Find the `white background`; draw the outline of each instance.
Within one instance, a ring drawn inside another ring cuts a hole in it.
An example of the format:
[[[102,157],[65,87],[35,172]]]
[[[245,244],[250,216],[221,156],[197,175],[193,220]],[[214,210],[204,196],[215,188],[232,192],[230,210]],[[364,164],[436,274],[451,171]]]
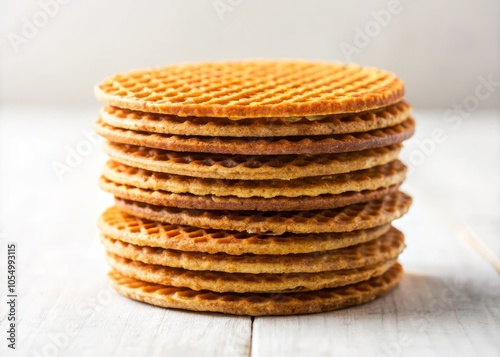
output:
[[[499,81],[500,2],[496,0],[401,0],[397,13],[381,26],[373,25],[374,14],[388,9],[390,0],[188,0],[158,0],[144,1],[120,0],[103,1],[97,0],[65,0],[47,21],[36,14],[43,10],[38,0],[1,0],[1,99],[4,104],[58,106],[98,105],[93,96],[92,87],[105,77],[118,72],[173,63],[256,58],[300,58],[331,61],[351,61],[380,67],[397,73],[406,83],[408,100],[417,108],[446,108],[461,101],[473,92],[479,77],[491,75]],[[342,43],[353,45],[357,28],[372,35],[360,51],[347,58],[341,49]],[[12,40],[13,34],[21,36],[25,20],[40,23],[35,34],[21,43]],[[499,103],[491,98],[481,103],[481,108],[494,108]],[[215,4],[222,2],[228,6],[225,12],[217,11]],[[45,4],[53,0],[40,0]]]

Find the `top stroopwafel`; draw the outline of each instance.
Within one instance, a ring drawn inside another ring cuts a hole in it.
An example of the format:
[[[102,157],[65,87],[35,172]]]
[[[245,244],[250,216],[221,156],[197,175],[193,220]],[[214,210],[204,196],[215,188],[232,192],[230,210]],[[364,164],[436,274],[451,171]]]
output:
[[[236,121],[226,118],[196,117],[183,117],[142,112],[108,106],[104,107],[101,111],[100,116],[105,123],[118,128],[163,134],[182,135],[213,136],[248,137],[308,136],[341,134],[363,132],[380,129],[400,124],[410,116],[411,106],[407,103],[402,101],[396,104],[380,109],[354,114],[344,114],[330,115],[323,117],[285,117],[244,119]]]
[[[108,78],[95,87],[96,97],[110,105],[134,110],[183,116],[198,116],[227,117],[232,119],[261,117],[306,116],[345,113],[356,113],[383,107],[396,103],[402,99],[404,92],[403,83],[392,73],[373,68],[368,68],[351,65],[294,61],[250,61],[246,62],[233,62],[180,65],[142,70],[125,74],[119,74]]]

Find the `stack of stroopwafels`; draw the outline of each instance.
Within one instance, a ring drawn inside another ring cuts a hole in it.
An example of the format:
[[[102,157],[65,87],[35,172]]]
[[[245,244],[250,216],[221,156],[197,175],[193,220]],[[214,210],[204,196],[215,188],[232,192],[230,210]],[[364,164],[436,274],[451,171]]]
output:
[[[164,307],[249,315],[283,315],[328,311],[369,301],[393,288],[403,275],[397,259],[405,246],[403,234],[391,226],[391,222],[406,213],[412,198],[398,190],[405,177],[406,167],[397,159],[402,141],[413,135],[414,127],[410,105],[403,101],[403,83],[392,74],[378,69],[336,64],[270,61],[183,65],[144,70],[110,77],[96,87],[96,96],[106,104],[95,126],[96,131],[108,140],[105,150],[110,157],[99,185],[115,196],[115,206],[106,210],[98,222],[111,268],[110,281],[117,291],[131,298]]]

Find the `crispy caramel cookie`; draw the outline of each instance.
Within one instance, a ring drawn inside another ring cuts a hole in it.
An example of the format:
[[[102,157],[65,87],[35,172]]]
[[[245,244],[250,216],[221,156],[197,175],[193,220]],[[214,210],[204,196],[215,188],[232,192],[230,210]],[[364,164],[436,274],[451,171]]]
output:
[[[207,228],[242,231],[279,235],[287,232],[303,234],[307,233],[346,232],[375,227],[391,222],[405,214],[409,209],[412,201],[411,197],[401,192],[396,192],[385,196],[381,199],[328,210],[289,212],[226,211],[183,209],[150,205],[143,203],[115,198],[115,204],[122,210],[129,214],[148,219],[173,224],[188,225],[203,228]]]
[[[107,260],[112,269],[126,276],[144,281],[163,285],[179,287],[186,287],[196,291],[207,290],[218,292],[230,292],[245,293],[249,292],[260,293],[283,293],[318,290],[358,283],[383,274],[396,263],[396,260],[390,260],[371,266],[361,268],[315,273],[256,274],[215,272],[211,271],[194,271],[157,265],[147,264],[121,257],[111,253],[107,253]]]
[[[235,255],[229,255],[224,253],[210,254],[195,252],[187,252],[135,245],[103,236],[101,240],[106,249],[110,252],[125,258],[149,264],[159,265],[196,271],[204,270],[211,271],[218,271],[230,273],[247,273],[254,274],[267,273],[271,274],[294,273],[307,273],[358,268],[377,264],[387,260],[396,259],[405,247],[403,234],[393,227],[387,233],[376,239],[358,245],[335,250],[326,251],[303,254],[273,255],[257,255],[253,254]]]
[[[196,311],[207,311],[238,315],[262,316],[267,315],[291,315],[323,312],[330,311],[369,302],[393,289],[403,277],[402,265],[396,264],[381,276],[372,278],[366,281],[346,286],[315,291],[282,294],[276,293],[261,294],[255,293],[218,293],[205,290],[197,291],[187,288],[182,288],[150,283],[128,277],[116,271],[109,272],[109,279],[112,286],[121,294],[132,299],[167,308],[172,308]]]
[[[151,133],[142,131],[135,131],[113,127],[105,123],[100,119],[94,124],[94,129],[97,133],[110,141],[121,143],[173,151],[241,155],[273,155],[306,154],[321,154],[351,152],[381,147],[400,143],[413,135],[416,123],[410,118],[400,124],[385,128],[362,133],[355,133],[324,136],[310,136],[257,138],[253,137],[242,138],[232,137],[187,136]]]
[[[168,191],[175,193],[190,193],[194,195],[233,196],[243,198],[256,197],[271,198],[279,196],[286,197],[315,196],[329,194],[333,195],[351,191],[375,190],[379,188],[401,184],[405,180],[407,168],[401,161],[396,160],[386,164],[363,170],[354,171],[349,173],[314,177],[301,178],[293,180],[237,180],[209,179],[155,172],[132,167],[110,160],[105,166],[103,175],[110,180],[124,185],[128,185],[146,189]]]
[[[242,119],[237,121],[226,118],[196,117],[183,117],[135,111],[106,105],[99,114],[104,122],[114,127],[138,131],[143,131],[152,133],[180,135],[215,136],[246,137],[270,137],[327,135],[365,132],[397,125],[408,119],[412,108],[407,102],[402,101],[393,105],[375,110],[354,114],[342,114],[308,117],[285,117]]]
[[[370,241],[379,237],[388,232],[391,225],[387,224],[369,229],[338,233],[298,234],[286,233],[278,236],[274,235],[254,234],[243,232],[209,229],[158,222],[140,218],[126,213],[114,206],[104,211],[97,224],[103,235],[118,240],[140,246],[146,246],[185,251],[193,251],[209,253],[225,253],[231,255],[238,255],[247,253],[273,255],[308,253],[342,248]]]
[[[192,153],[183,153],[110,142],[104,148],[105,152],[115,161],[134,167],[159,172],[196,177],[225,179],[264,180],[275,179],[286,180],[306,177],[331,175],[350,172],[375,167],[396,160],[402,146],[398,144],[385,147],[348,153],[308,155],[260,155],[256,156]]]

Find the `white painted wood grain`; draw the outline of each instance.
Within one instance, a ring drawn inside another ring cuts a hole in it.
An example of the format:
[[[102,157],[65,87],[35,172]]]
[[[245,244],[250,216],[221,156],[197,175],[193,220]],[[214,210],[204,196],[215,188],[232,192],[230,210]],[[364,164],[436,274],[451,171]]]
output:
[[[428,150],[428,139],[432,137],[432,131],[441,129],[446,138],[444,142],[436,143],[435,148],[430,154],[426,154],[423,164],[417,166],[408,180],[418,191],[419,196],[431,198],[431,206],[436,207],[446,215],[473,229],[481,240],[500,258],[500,111],[473,112],[467,120],[463,120],[458,124],[446,122],[443,118],[444,111],[416,112],[417,124],[416,136],[406,143],[402,155],[406,162],[411,163],[411,158],[415,151]]]
[[[465,356],[497,356],[500,349],[500,279],[498,274],[480,255],[475,252],[448,227],[438,220],[417,199],[408,217],[403,219],[398,225],[406,233],[408,247],[401,259],[406,271],[403,281],[395,291],[376,301],[359,307],[323,314],[295,317],[256,318],[253,327],[252,356],[301,356],[310,354],[320,356],[374,355],[381,356],[440,356],[444,355]]]
[[[20,342],[23,351],[29,351],[30,355],[36,351],[42,355],[79,356],[138,356],[189,355],[190,353],[211,356],[247,356],[250,348],[251,322],[250,318],[240,317],[227,317],[215,314],[193,313],[173,310],[161,309],[127,299],[117,294],[106,285],[105,274],[108,269],[104,264],[97,263],[94,258],[81,256],[80,252],[74,251],[72,255],[67,250],[65,258],[52,256],[58,263],[59,269],[46,269],[42,277],[30,276],[31,271],[23,269],[21,276],[31,280],[31,285],[25,291],[21,304],[20,313],[22,317]],[[102,248],[84,250],[102,259]],[[75,271],[72,267],[73,261],[86,268]],[[48,266],[51,262],[40,259],[39,264]]]
[[[97,145],[60,183],[50,166],[53,161],[64,161],[68,147],[73,149],[85,138],[84,130],[89,130],[96,111],[88,115],[75,112],[8,112],[9,120],[2,122],[0,146],[1,166],[11,168],[9,172],[2,170],[0,220],[3,240],[0,244],[0,295],[1,337],[0,356],[12,355],[5,345],[5,247],[8,240],[18,242],[20,300],[18,306],[19,356],[196,356],[249,356],[251,340],[251,319],[247,317],[230,317],[217,314],[195,313],[157,308],[124,298],[108,288],[106,280],[107,267],[104,261],[103,250],[99,242],[96,220],[100,212],[112,202],[112,198],[97,189],[97,179],[106,159]],[[23,130],[25,135],[15,135]]]
[[[441,128],[447,137],[444,142],[436,144],[436,149],[425,155],[425,159],[410,176],[404,188],[414,196],[415,202],[409,214],[396,224],[401,227],[407,236],[408,247],[401,258],[407,273],[399,288],[376,302],[355,308],[311,316],[255,318],[253,330],[252,356],[301,356],[305,355],[330,356],[365,355],[392,356],[452,355],[461,356],[500,356],[500,275],[479,251],[473,250],[470,241],[464,237],[464,227],[475,233],[473,239],[480,239],[494,257],[500,257],[500,185],[500,153],[499,124],[496,113],[476,113],[455,130],[442,121],[442,112],[417,113],[417,136],[406,146],[403,156],[408,161],[413,150],[419,150],[435,128]]]

